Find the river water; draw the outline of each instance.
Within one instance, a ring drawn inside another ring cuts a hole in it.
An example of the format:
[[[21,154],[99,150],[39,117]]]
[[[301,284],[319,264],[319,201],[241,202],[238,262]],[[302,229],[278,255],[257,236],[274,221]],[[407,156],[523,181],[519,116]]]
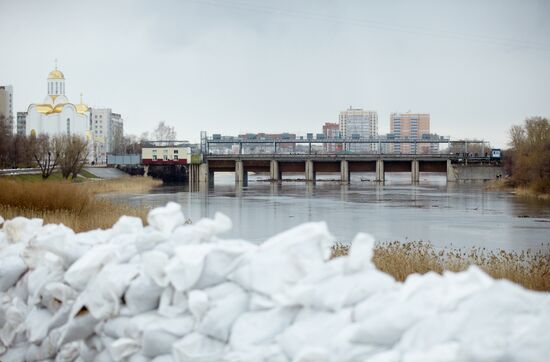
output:
[[[473,246],[490,249],[519,250],[523,249],[550,250],[550,202],[520,199],[507,192],[486,191],[482,183],[447,183],[443,177],[422,173],[420,184],[411,185],[409,174],[389,174],[385,184],[370,182],[374,175],[353,175],[351,185],[341,185],[337,182],[322,181],[323,175],[314,185],[296,181],[284,181],[278,184],[262,181],[263,176],[249,177],[249,186],[242,188],[235,187],[233,173],[216,175],[215,187],[189,192],[186,186],[162,186],[147,194],[120,194],[110,196],[135,205],[154,207],[173,201],[180,203],[186,216],[195,221],[203,217],[211,217],[218,211],[230,216],[233,222],[233,229],[224,237],[237,237],[258,242],[298,224],[310,221],[326,221],[336,241],[349,242],[359,231],[371,233],[379,241],[393,241],[420,240],[429,241],[438,247],[469,248]]]

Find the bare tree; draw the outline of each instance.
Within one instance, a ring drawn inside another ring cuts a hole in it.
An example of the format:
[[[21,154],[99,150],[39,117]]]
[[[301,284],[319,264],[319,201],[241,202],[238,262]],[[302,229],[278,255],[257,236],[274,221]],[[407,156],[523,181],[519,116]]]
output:
[[[69,136],[64,136],[57,138],[62,146],[59,156],[59,165],[63,178],[67,179],[70,177],[74,180],[81,171],[85,164],[89,155],[89,150],[87,141],[81,137],[76,135]]]
[[[510,144],[512,148],[509,153],[511,160],[511,169],[513,182],[518,185],[528,185],[533,187],[537,192],[550,193],[550,123],[547,118],[537,117],[527,118],[522,126],[517,125],[512,127],[510,131]]]
[[[123,137],[121,146],[117,153],[122,154],[137,154],[141,153],[141,143],[140,138],[139,140],[137,136],[132,135],[128,135]]]
[[[175,141],[176,139],[176,132],[174,127],[172,126],[167,125],[164,121],[161,121],[157,126],[154,132],[153,131],[153,136],[154,140],[159,141]]]
[[[41,171],[43,179],[47,179],[54,171],[58,164],[61,151],[61,143],[58,138],[50,138],[49,136],[41,134],[37,137],[31,135],[30,142],[30,147],[33,157]]]

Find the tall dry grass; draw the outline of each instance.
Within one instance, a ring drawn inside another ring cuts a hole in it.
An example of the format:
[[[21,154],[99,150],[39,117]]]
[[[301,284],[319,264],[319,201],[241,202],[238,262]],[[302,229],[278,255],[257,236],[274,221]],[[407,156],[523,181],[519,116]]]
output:
[[[122,215],[139,216],[145,222],[148,210],[144,208],[138,208],[96,197],[96,194],[108,192],[140,192],[148,190],[157,184],[156,182],[145,178],[128,178],[117,180],[93,181],[78,183],[63,181],[37,182],[28,182],[5,179],[0,179],[0,215],[6,219],[20,216],[42,218],[47,223],[62,223],[78,232],[102,228],[110,228]]]
[[[120,192],[137,193],[150,191],[153,188],[162,185],[162,180],[156,180],[150,177],[126,176],[121,178],[106,180],[92,180],[85,183],[85,187],[92,192],[97,194],[101,193]]]
[[[516,252],[503,250],[495,251],[489,251],[477,248],[467,250],[457,249],[449,249],[438,251],[428,242],[390,242],[378,244],[374,249],[373,261],[377,268],[391,275],[398,281],[403,281],[410,275],[414,273],[423,274],[430,271],[441,273],[446,270],[453,271],[461,271],[466,269],[471,265],[476,265],[480,267],[493,277],[497,279],[508,279],[529,289],[541,291],[550,291],[550,255],[541,252],[525,251]],[[350,246],[342,244],[335,244],[332,249],[332,257],[347,255]]]

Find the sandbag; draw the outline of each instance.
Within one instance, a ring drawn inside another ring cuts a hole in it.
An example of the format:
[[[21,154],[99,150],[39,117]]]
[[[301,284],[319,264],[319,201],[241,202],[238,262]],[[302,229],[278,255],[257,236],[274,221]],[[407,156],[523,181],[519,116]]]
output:
[[[194,332],[186,336],[173,344],[172,355],[174,362],[190,362],[194,361],[207,362],[217,362],[222,359],[225,349],[225,344],[221,342],[198,333]]]

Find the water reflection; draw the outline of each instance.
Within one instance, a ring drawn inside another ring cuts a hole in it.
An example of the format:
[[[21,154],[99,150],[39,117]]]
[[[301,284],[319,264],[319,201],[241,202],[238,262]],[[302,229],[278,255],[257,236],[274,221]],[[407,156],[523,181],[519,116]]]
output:
[[[118,195],[112,196],[136,204],[159,206],[173,200],[182,204],[185,214],[193,220],[213,216],[218,210],[230,216],[235,224],[228,237],[239,237],[260,242],[274,234],[304,222],[313,221],[326,221],[336,241],[350,241],[357,232],[364,231],[372,233],[379,240],[428,240],[439,246],[471,247],[476,246],[491,248],[520,249],[527,248],[540,249],[542,243],[550,243],[550,203],[519,199],[508,193],[485,191],[483,185],[478,183],[446,183],[444,178],[423,173],[420,184],[410,185],[410,175],[392,175],[384,185],[360,179],[368,179],[370,175],[353,175],[351,185],[320,181],[316,183],[289,182],[275,183],[260,181],[263,177],[251,176],[248,187],[235,187],[233,174],[216,175],[214,188],[203,185],[190,191],[188,186],[163,186],[145,195]],[[321,178],[335,178],[335,175],[320,175]]]

